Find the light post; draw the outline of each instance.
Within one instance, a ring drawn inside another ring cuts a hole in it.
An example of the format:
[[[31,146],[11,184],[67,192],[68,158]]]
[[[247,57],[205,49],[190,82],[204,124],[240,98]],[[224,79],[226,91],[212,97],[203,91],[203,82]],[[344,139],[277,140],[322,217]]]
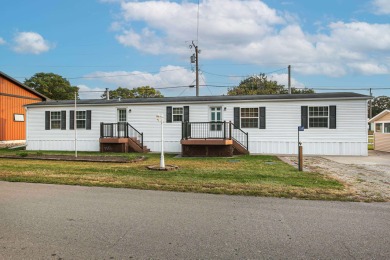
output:
[[[161,114],[157,114],[156,117],[157,121],[161,123],[161,150],[160,165],[160,169],[165,169],[165,165],[164,152],[164,145],[163,132],[164,116]]]
[[[74,139],[75,137],[74,144],[75,156],[77,159],[77,91],[75,91],[74,96],[74,123],[73,121],[74,125],[74,131],[75,129],[74,135],[75,133]]]

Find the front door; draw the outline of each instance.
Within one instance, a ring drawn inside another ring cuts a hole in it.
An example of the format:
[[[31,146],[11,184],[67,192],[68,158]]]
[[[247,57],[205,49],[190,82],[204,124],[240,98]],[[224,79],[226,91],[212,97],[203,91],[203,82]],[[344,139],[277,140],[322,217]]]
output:
[[[127,129],[127,113],[126,109],[118,109],[117,111],[118,131],[118,137],[127,137],[126,131]]]
[[[210,135],[213,137],[220,137],[219,135],[221,134],[223,122],[222,124],[222,107],[210,107],[210,121],[212,122],[210,125]],[[221,122],[219,123],[212,123],[214,122]]]

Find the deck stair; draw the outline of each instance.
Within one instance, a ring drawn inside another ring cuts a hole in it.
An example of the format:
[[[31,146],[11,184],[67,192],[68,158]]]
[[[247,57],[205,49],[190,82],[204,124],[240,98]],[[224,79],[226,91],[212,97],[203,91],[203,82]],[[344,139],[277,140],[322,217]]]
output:
[[[183,122],[182,127],[182,138],[181,142],[182,148],[182,156],[207,156],[205,157],[214,156],[230,156],[242,154],[249,154],[248,145],[248,134],[237,127],[231,122]]]
[[[143,144],[143,134],[137,130],[127,122],[109,123],[103,123],[102,121],[100,129],[101,134],[99,139],[101,152],[132,152],[145,153],[150,152],[150,149]]]

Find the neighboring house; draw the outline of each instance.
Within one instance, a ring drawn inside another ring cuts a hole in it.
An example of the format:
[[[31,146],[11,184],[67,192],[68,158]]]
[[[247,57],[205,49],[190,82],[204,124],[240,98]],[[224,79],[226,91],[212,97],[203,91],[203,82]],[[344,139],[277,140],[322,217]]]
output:
[[[145,98],[114,100],[77,100],[77,111],[74,113],[74,101],[49,101],[27,105],[27,150],[66,150],[71,151],[75,149],[75,138],[77,134],[77,151],[121,151],[138,150],[133,147],[139,146],[139,152],[148,149],[154,152],[160,151],[160,125],[155,116],[163,113],[166,120],[164,127],[164,151],[178,153],[182,152],[186,155],[230,155],[233,151],[243,153],[247,150],[254,154],[297,154],[297,132],[298,126],[304,125],[305,131],[300,133],[304,154],[323,155],[352,155],[367,156],[367,100],[371,97],[354,93],[321,93],[315,94],[232,96],[171,97],[163,98]]]
[[[26,114],[24,105],[44,101],[48,98],[0,71],[0,146],[6,146],[25,142],[26,136]]]
[[[390,152],[390,110],[385,110],[380,113],[368,121],[374,125],[373,129],[374,133],[374,150],[389,152]]]

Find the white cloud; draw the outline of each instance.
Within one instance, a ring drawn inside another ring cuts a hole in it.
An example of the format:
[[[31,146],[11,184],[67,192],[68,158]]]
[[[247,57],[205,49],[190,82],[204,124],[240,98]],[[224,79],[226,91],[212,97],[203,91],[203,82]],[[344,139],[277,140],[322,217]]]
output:
[[[390,14],[390,1],[388,0],[375,0],[371,2],[373,3],[372,4],[374,9],[374,13],[380,15],[386,15]]]
[[[2,45],[6,44],[6,42],[1,36],[0,38],[0,45]]]
[[[161,91],[166,91],[170,92],[180,90],[180,88],[170,88],[173,87],[186,86],[193,85],[194,83],[195,76],[193,72],[182,67],[168,65],[160,68],[159,72],[153,73],[144,72],[138,71],[120,71],[104,72],[100,71],[85,75],[86,78],[97,79],[110,84],[115,84],[119,87],[125,87],[130,89],[143,86],[148,86],[152,87],[157,88]]]
[[[267,77],[271,80],[273,80],[278,82],[278,84],[284,85],[287,89],[288,85],[288,74],[286,73],[282,74],[278,74],[272,73],[274,74],[271,74]],[[305,87],[304,83],[300,82],[293,77],[291,77],[291,86],[295,88],[303,88]]]
[[[49,51],[50,49],[54,47],[55,46],[46,40],[39,34],[35,32],[20,32],[15,35],[14,40],[14,44],[13,50],[18,53],[37,54],[41,54],[41,53]]]
[[[199,25],[199,46],[202,51],[199,59],[224,59],[241,62],[265,65],[271,63],[290,64],[295,66],[297,72],[305,74],[319,74],[337,77],[350,73],[378,74],[389,73],[390,65],[386,62],[390,55],[390,24],[372,24],[364,22],[347,22],[341,21],[332,23],[321,29],[319,33],[308,33],[303,30],[298,17],[293,14],[276,10],[271,8],[261,1],[247,0],[205,0],[200,2]],[[122,12],[119,19],[113,22],[112,26],[117,32],[116,38],[122,45],[134,48],[144,52],[156,55],[167,54],[190,56],[193,51],[187,48],[191,40],[196,39],[196,20],[198,7],[196,3],[185,1],[181,2],[159,1],[124,1],[120,3]],[[374,2],[384,10],[389,6],[388,1],[378,0]],[[371,66],[365,65],[369,59]]]
[[[105,90],[105,88],[98,88],[100,87],[93,88],[89,87],[86,85],[77,85],[77,86],[79,89],[79,97],[82,99],[100,99]]]

